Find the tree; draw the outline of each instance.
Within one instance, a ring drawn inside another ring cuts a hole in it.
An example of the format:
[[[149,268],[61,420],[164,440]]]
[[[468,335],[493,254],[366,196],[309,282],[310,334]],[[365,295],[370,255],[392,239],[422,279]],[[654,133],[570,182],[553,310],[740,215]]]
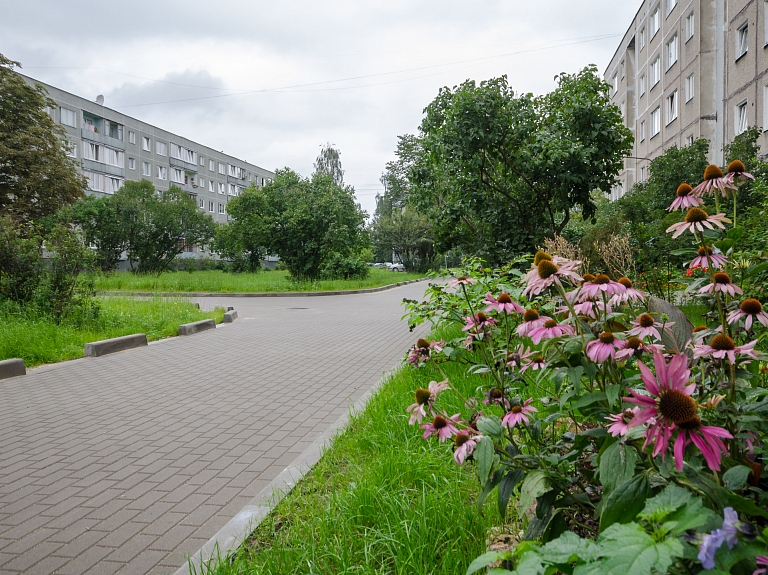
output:
[[[325,175],[330,176],[333,183],[340,187],[344,186],[343,176],[345,171],[342,169],[339,150],[335,148],[328,142],[322,149],[316,160],[314,166],[315,171],[313,175]]]
[[[608,95],[609,85],[600,79],[593,65],[573,75],[562,74],[556,78],[558,85],[554,92],[538,97],[528,94],[516,95],[508,86],[506,76],[479,83],[470,80],[453,89],[444,88],[427,108],[420,130],[417,156],[407,175],[412,185],[408,200],[416,209],[428,215],[435,227],[435,238],[438,249],[458,247],[468,252],[482,254],[494,262],[502,261],[512,254],[530,250],[540,243],[544,237],[560,233],[569,221],[572,209],[577,208],[588,218],[596,210],[589,192],[609,188],[631,148],[632,135],[624,125],[618,108],[610,103]]]
[[[244,193],[240,196],[233,198],[227,205],[227,211],[233,220],[227,225],[222,225],[217,228],[214,249],[223,257],[233,261],[233,271],[242,271],[255,272],[261,269],[261,262],[267,253],[266,249],[269,244],[269,231],[263,218],[265,195],[257,193]],[[255,190],[255,186],[248,189]]]
[[[199,211],[195,202],[187,193],[174,185],[166,191],[156,191],[150,181],[144,180],[140,182],[127,181],[112,197],[130,266],[138,262],[138,272],[158,273],[167,270],[174,258],[183,252],[185,244],[203,246],[212,240],[215,234],[215,227],[211,217]]]
[[[83,196],[87,185],[85,179],[77,173],[75,162],[66,155],[65,133],[62,127],[54,123],[46,109],[55,107],[55,103],[47,95],[42,85],[31,87],[13,70],[21,65],[0,55],[0,215],[8,215],[31,233],[30,226]]]
[[[427,218],[407,208],[399,210],[394,210],[391,215],[383,216],[377,219],[372,228],[373,240],[378,252],[395,253],[408,271],[416,271],[425,272],[429,270],[435,257],[434,244],[431,224]]]
[[[355,201],[353,188],[338,186],[331,175],[317,173],[310,179],[303,178],[289,169],[277,170],[274,181],[262,189],[248,188],[237,201],[233,224],[253,228],[259,236],[263,230],[267,251],[278,255],[294,278],[313,280],[319,277],[322,265],[334,254],[345,256],[354,255],[368,244],[364,228],[366,214]]]
[[[118,203],[110,196],[99,198],[92,196],[87,196],[61,212],[61,219],[79,225],[86,243],[94,248],[95,256],[95,264],[101,271],[111,271],[115,269],[126,247],[126,238],[121,225],[121,219],[118,210]]]

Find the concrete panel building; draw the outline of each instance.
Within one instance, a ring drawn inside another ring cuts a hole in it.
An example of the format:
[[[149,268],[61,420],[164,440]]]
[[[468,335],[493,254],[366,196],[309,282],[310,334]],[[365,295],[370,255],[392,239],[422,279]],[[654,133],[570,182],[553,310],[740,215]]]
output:
[[[172,185],[180,187],[195,199],[200,210],[210,214],[216,222],[227,222],[226,203],[252,184],[261,187],[272,181],[275,173],[103,106],[103,100],[94,102],[22,75],[28,83],[42,85],[57,105],[49,111],[54,121],[65,129],[71,157],[76,158],[80,171],[88,180],[89,194],[99,196],[113,194],[126,180],[137,181],[144,179],[151,181],[157,190],[166,190]]]
[[[723,146],[752,125],[767,129],[768,107],[768,0],[644,0],[605,72],[605,78],[611,85],[611,99],[621,110],[626,125],[633,133],[635,141],[631,156],[625,159],[624,167],[611,191],[612,199],[620,198],[635,182],[647,180],[650,160],[662,154],[672,145],[685,146],[702,136],[710,141],[709,162],[723,164]],[[760,142],[762,154],[768,153],[768,132],[763,132]]]

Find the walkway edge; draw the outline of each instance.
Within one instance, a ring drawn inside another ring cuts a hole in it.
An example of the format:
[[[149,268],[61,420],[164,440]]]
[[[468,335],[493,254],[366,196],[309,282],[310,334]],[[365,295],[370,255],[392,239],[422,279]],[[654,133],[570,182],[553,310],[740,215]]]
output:
[[[124,291],[100,291],[99,295],[120,296],[138,296],[145,297],[149,296],[172,297],[302,297],[331,296],[357,294],[374,293],[388,290],[413,283],[424,281],[431,278],[426,277],[418,279],[406,281],[379,287],[355,290],[349,290],[318,292],[238,292],[228,293],[224,292],[220,293],[214,292],[142,292],[138,291],[134,292]]]
[[[236,550],[278,504],[314,466],[322,457],[326,448],[337,434],[345,430],[352,417],[362,412],[372,397],[404,364],[400,364],[384,373],[383,377],[350,406],[347,412],[339,418],[319,435],[317,439],[245,506],[200,549],[191,556],[188,562],[177,570],[173,575],[193,575],[206,572],[201,570],[201,566],[210,563],[212,559],[226,558],[232,551]]]

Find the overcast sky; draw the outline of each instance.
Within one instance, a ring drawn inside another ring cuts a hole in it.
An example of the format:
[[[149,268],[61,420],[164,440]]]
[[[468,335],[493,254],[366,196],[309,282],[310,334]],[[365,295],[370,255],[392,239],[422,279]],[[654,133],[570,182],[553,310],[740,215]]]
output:
[[[573,72],[593,62],[603,72],[640,3],[612,0],[434,0],[340,1],[184,0],[133,0],[127,3],[98,0],[0,0],[0,53],[23,64],[23,73],[91,100],[103,93],[107,106],[271,170],[288,166],[308,177],[321,145],[327,141],[340,149],[346,183],[353,185],[362,207],[372,214],[384,164],[393,158],[398,134],[416,133],[424,109],[442,86],[454,86],[467,79],[481,80],[506,74],[515,91],[543,93],[554,88],[553,77],[560,72]]]

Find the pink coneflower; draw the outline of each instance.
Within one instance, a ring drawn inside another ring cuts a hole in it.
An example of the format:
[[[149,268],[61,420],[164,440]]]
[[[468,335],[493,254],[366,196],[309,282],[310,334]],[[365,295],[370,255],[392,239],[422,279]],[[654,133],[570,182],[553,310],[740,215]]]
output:
[[[445,345],[445,341],[434,341],[430,342],[422,338],[419,338],[416,343],[409,351],[406,362],[418,367],[420,363],[426,362],[430,359],[433,352],[439,353]]]
[[[698,290],[699,294],[707,293],[711,294],[714,292],[720,292],[729,295],[733,297],[737,294],[744,294],[741,288],[735,284],[731,283],[731,278],[726,272],[718,272],[714,274],[714,283],[710,283]]]
[[[574,328],[570,325],[566,324],[560,324],[551,318],[540,327],[535,328],[530,331],[528,335],[531,339],[534,345],[538,345],[543,339],[550,339],[563,336],[564,335],[573,335],[575,332]]]
[[[633,283],[628,277],[621,277],[616,281],[627,289],[625,292],[614,295],[610,301],[610,305],[618,305],[625,302],[634,301],[644,301],[649,296],[645,293],[635,288]]]
[[[463,331],[474,330],[479,331],[491,328],[497,323],[496,319],[488,317],[483,312],[479,312],[472,316],[468,316],[464,318],[466,325],[462,328]]]
[[[745,328],[750,331],[754,319],[760,322],[763,326],[768,327],[768,314],[763,309],[761,302],[753,298],[749,298],[742,301],[738,308],[730,312],[726,320],[732,324],[745,318]]]
[[[765,575],[768,571],[768,556],[758,556],[755,558],[758,566],[762,566],[763,567],[754,571],[752,575]]]
[[[633,328],[626,332],[630,335],[640,337],[638,338],[652,337],[658,340],[662,339],[659,330],[663,325],[655,321],[653,316],[647,313],[644,313],[637,317],[635,321],[632,323]],[[663,324],[664,329],[675,324],[673,322],[667,322]]]
[[[624,341],[617,338],[610,332],[602,332],[598,338],[587,343],[586,350],[587,357],[596,363],[603,363],[610,357],[613,361],[616,355],[616,351],[624,348],[626,344]]]
[[[551,260],[543,259],[538,263],[536,270],[536,274],[530,278],[523,294],[527,296],[536,296],[556,282],[560,285],[560,278],[567,279],[576,282],[580,281],[581,277],[576,271],[581,262],[558,258],[559,264]]]
[[[455,448],[454,453],[454,459],[457,465],[462,465],[465,460],[473,453],[481,436],[473,436],[466,432],[459,432],[454,438],[454,444]]]
[[[601,273],[596,275],[592,282],[585,282],[582,286],[582,298],[595,298],[604,294],[610,296],[625,293],[627,288],[619,282],[614,281],[606,274]]]
[[[431,423],[419,426],[425,430],[422,438],[426,439],[433,435],[437,435],[440,441],[443,442],[458,433],[458,429],[456,427],[460,413],[456,413],[453,417],[447,417],[447,415],[436,415]]]
[[[709,327],[700,325],[693,328],[692,335],[692,340],[699,340],[703,338],[710,333]]]
[[[517,313],[522,314],[525,312],[524,308],[517,303],[513,301],[509,294],[502,292],[496,300],[491,293],[486,294],[485,303],[489,305],[485,310],[486,312],[495,311],[501,313]]]
[[[460,285],[470,285],[476,283],[477,280],[473,278],[466,276],[462,275],[448,282],[448,287],[456,287]]]
[[[542,370],[546,368],[547,364],[543,356],[544,355],[536,355],[528,362],[523,365],[520,370],[521,373],[525,372],[527,369],[538,370]]]
[[[689,269],[693,269],[700,266],[702,269],[706,269],[710,267],[717,269],[722,268],[725,264],[727,260],[723,255],[714,253],[711,247],[707,246],[702,246],[698,248],[697,257],[692,260],[689,265]]]
[[[510,410],[502,419],[502,425],[506,425],[510,429],[516,425],[521,423],[527,425],[529,421],[527,416],[538,411],[535,407],[530,406],[532,399],[528,399],[521,405],[512,406]]]
[[[523,323],[520,324],[517,329],[517,334],[521,337],[527,337],[533,329],[543,326],[547,321],[551,321],[551,318],[546,316],[540,316],[536,310],[532,309],[527,309],[523,315]]]
[[[676,223],[667,228],[667,233],[674,231],[673,239],[679,237],[687,230],[694,234],[697,231],[702,232],[706,228],[712,230],[716,226],[721,229],[725,229],[724,223],[731,223],[731,220],[726,217],[723,213],[720,214],[710,215],[704,210],[700,208],[691,208],[687,213],[683,222]]]
[[[606,305],[603,301],[587,301],[573,305],[574,309],[577,315],[581,315],[593,319],[597,319],[602,314],[612,314],[612,309],[610,305]],[[569,311],[569,307],[563,307],[557,312],[564,313]]]
[[[711,164],[705,169],[703,181],[693,189],[691,193],[699,197],[705,195],[718,191],[723,197],[727,197],[727,190],[736,188],[723,173],[717,165]]]
[[[698,407],[691,395],[696,387],[695,383],[688,385],[690,371],[687,367],[687,357],[683,354],[675,354],[667,365],[662,353],[654,353],[654,360],[656,375],[642,362],[638,362],[642,380],[650,396],[646,396],[629,389],[630,397],[625,397],[624,401],[636,404],[639,408],[629,426],[631,428],[653,420],[646,431],[645,447],[654,444],[653,457],[661,453],[663,459],[668,449],[670,440],[674,432],[680,430],[675,444],[674,455],[677,470],[681,472],[683,465],[683,453],[685,446],[692,442],[700,449],[711,469],[718,470],[721,454],[721,438],[730,437],[729,433],[723,429],[701,425],[701,421],[698,417]]]
[[[616,352],[615,357],[615,361],[621,361],[632,356],[639,358],[644,353],[652,353],[663,352],[664,346],[660,344],[647,344],[637,337],[630,337],[625,342],[624,348]]]
[[[716,359],[727,359],[732,364],[736,364],[736,354],[742,355],[753,359],[757,359],[754,350],[758,340],[740,346],[736,346],[734,340],[727,335],[722,333],[714,336],[707,345],[694,346],[693,351],[694,358],[710,356]]]
[[[635,415],[637,408],[632,410],[628,409],[620,413],[608,415],[605,419],[612,423],[607,427],[607,431],[614,437],[626,435],[630,428],[629,425]]]
[[[734,160],[728,165],[727,172],[728,172],[725,177],[730,184],[734,184],[737,186],[743,185],[747,179],[755,180],[754,176],[746,171],[744,164],[739,160]]]
[[[482,402],[485,405],[490,405],[495,404],[501,406],[505,409],[509,409],[511,403],[506,399],[503,388],[497,387],[491,387],[485,395],[485,397]]]
[[[676,190],[676,197],[672,204],[667,209],[667,211],[671,211],[679,209],[682,210],[686,210],[692,207],[698,207],[704,203],[702,199],[692,194],[692,187],[686,183],[681,183]]]
[[[528,361],[530,357],[534,355],[537,352],[533,352],[528,348],[526,348],[522,345],[520,345],[517,351],[508,353],[506,359],[506,366],[513,368],[520,368]]]
[[[412,425],[417,422],[421,423],[424,416],[426,416],[426,409],[431,407],[434,403],[438,394],[443,391],[449,388],[446,381],[441,382],[431,381],[428,386],[428,389],[420,388],[415,391],[415,403],[411,405],[407,408],[407,412],[412,413],[408,425]]]

